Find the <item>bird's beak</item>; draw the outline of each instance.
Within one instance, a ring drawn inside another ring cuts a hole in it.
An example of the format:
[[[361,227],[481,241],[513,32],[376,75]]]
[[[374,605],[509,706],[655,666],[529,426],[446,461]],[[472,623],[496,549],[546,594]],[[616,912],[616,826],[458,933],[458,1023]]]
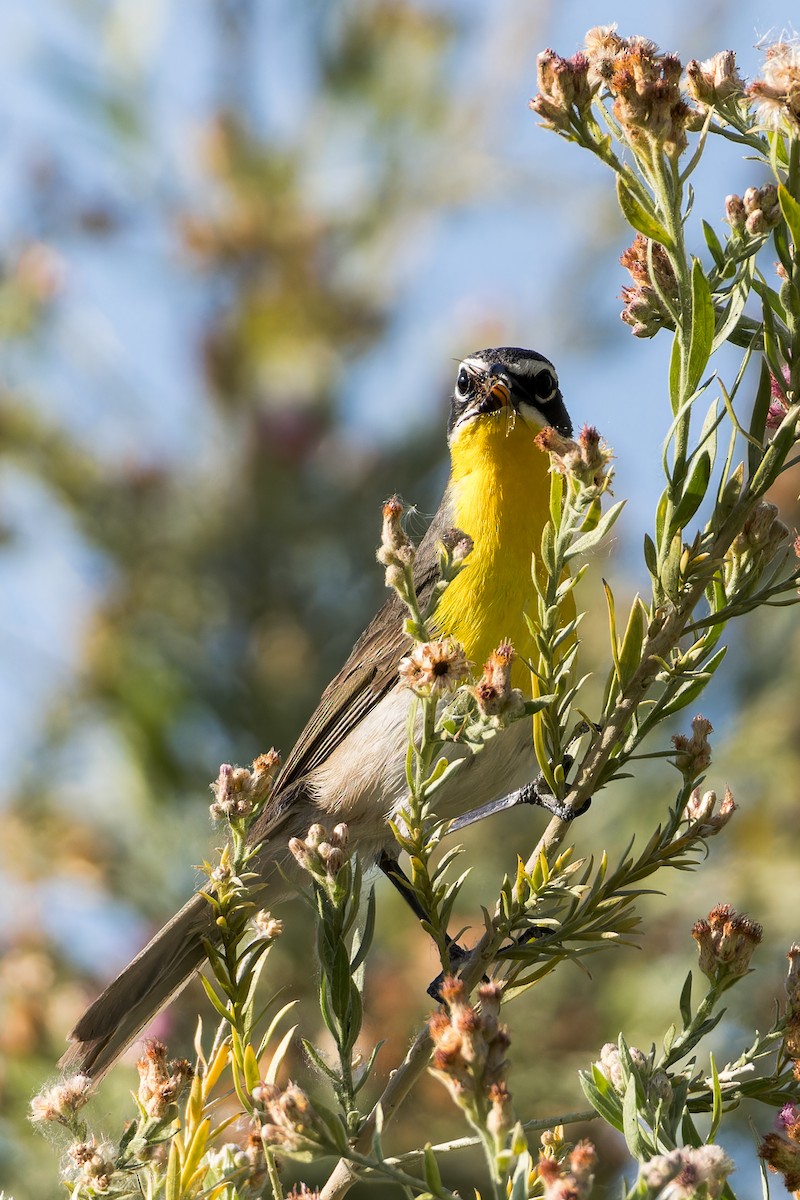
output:
[[[493,379],[486,393],[476,398],[460,415],[455,423],[455,429],[483,415],[500,411],[504,408],[511,408],[513,404],[510,387],[503,379],[498,377]]]
[[[506,382],[502,378],[497,378],[483,400],[481,406],[481,411],[495,411],[503,407],[510,407],[512,402],[510,390]]]

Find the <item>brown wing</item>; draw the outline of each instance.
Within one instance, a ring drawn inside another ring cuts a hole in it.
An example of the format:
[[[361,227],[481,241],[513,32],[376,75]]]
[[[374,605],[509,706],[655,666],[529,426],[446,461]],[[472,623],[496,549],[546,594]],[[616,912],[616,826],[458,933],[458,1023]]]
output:
[[[276,797],[319,765],[394,685],[399,661],[408,650],[409,640],[403,629],[405,608],[393,592],[359,638],[343,667],[326,688],[317,707],[297,740],[284,765],[276,782]],[[437,546],[443,534],[452,524],[447,492],[417,551],[414,572],[415,581],[422,608],[426,604],[438,575]]]

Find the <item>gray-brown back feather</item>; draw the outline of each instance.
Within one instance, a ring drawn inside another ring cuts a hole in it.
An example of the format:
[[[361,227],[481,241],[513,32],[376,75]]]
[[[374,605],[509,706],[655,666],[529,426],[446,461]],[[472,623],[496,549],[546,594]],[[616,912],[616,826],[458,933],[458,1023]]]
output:
[[[204,939],[215,939],[216,931],[207,901],[197,893],[161,930],[85,1012],[68,1037],[74,1043],[59,1062],[63,1069],[99,1078],[154,1017],[179,992],[205,960]],[[254,841],[272,840],[277,848],[264,861],[274,861],[285,846],[292,815],[308,801],[303,781],[396,684],[398,661],[408,651],[409,641],[403,630],[404,608],[393,592],[359,638],[342,669],[329,685],[282,767],[271,801],[251,833]],[[424,607],[438,576],[437,546],[450,522],[446,496],[416,553],[415,582]]]

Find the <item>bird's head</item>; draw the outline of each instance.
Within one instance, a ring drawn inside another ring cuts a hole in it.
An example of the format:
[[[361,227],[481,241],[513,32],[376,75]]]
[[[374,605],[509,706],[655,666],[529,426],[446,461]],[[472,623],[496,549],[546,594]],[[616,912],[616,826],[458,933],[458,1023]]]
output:
[[[477,351],[465,358],[459,365],[452,399],[448,429],[448,443],[451,447],[463,436],[484,428],[488,420],[501,429],[508,429],[518,415],[535,431],[551,425],[566,437],[572,433],[572,425],[564,404],[554,365],[540,353],[522,348],[503,347]]]

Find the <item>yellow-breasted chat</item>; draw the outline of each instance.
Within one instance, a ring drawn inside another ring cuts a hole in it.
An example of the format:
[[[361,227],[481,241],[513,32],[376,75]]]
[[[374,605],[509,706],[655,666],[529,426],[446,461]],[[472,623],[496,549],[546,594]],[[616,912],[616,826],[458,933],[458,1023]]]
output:
[[[446,532],[456,527],[473,541],[464,567],[446,588],[433,616],[437,633],[459,642],[471,663],[482,664],[501,642],[510,641],[516,649],[514,684],[530,696],[532,679],[524,662],[533,656],[533,636],[525,617],[531,598],[531,563],[549,516],[549,458],[533,444],[537,433],[547,425],[567,436],[572,430],[553,365],[537,351],[506,347],[478,351],[463,359],[457,371],[447,431],[451,473],[442,500],[414,559],[415,585],[423,605],[438,579],[439,545]],[[411,694],[399,678],[398,666],[409,649],[400,598],[392,593],[359,638],[342,669],[329,684],[278,774],[271,797],[250,835],[264,846],[258,861],[271,905],[287,895],[292,867],[289,839],[303,836],[314,822],[347,822],[351,842],[366,865],[390,860],[394,841],[388,822],[406,800],[405,764]],[[73,1044],[61,1063],[73,1070],[99,1077],[200,967],[207,956],[202,942],[215,937],[209,903],[198,893],[171,919],[80,1018],[70,1036]],[[532,783],[539,770],[528,720],[511,724],[437,793],[437,816],[456,817]]]

